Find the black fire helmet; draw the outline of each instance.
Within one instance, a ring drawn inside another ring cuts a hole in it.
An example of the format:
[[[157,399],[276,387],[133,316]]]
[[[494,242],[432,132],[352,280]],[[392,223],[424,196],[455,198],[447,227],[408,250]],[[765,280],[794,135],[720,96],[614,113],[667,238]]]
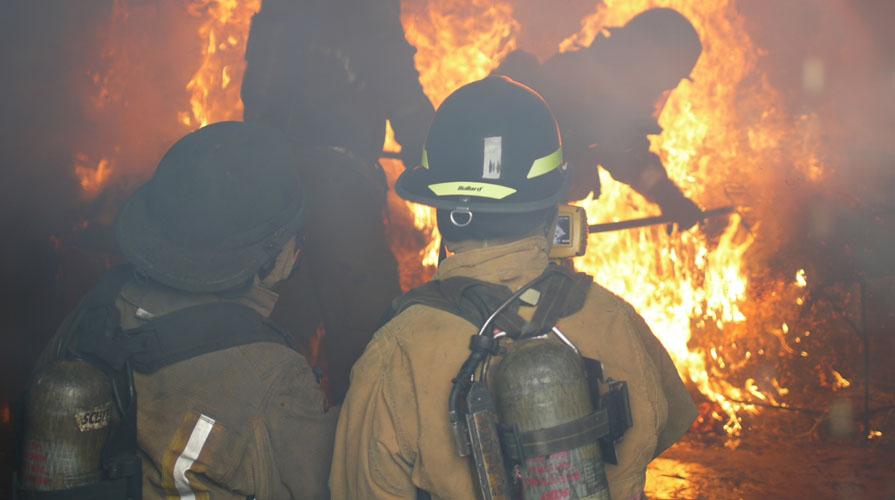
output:
[[[117,221],[117,239],[122,252],[138,271],[158,282],[177,289],[195,292],[216,292],[232,289],[249,283],[258,271],[275,259],[286,242],[297,234],[302,225],[303,195],[292,145],[282,134],[274,130],[240,122],[221,122],[204,127],[183,137],[162,158],[153,177],[131,196],[120,211]]]
[[[567,188],[567,173],[562,154],[562,144],[557,123],[542,97],[526,86],[503,76],[492,76],[460,87],[446,99],[437,111],[429,131],[420,167],[403,172],[396,185],[396,192],[405,199],[442,209],[475,213],[516,213],[533,212],[557,204],[563,197]]]

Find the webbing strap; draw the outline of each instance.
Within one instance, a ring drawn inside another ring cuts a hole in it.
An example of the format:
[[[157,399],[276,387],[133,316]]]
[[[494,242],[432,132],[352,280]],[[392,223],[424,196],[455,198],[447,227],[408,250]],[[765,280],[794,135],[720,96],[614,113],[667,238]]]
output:
[[[557,276],[562,276],[562,278],[547,279],[540,291],[540,299],[532,319],[521,332],[521,338],[541,335],[554,326],[561,316],[564,310],[564,304],[572,287],[573,282],[566,274],[556,272]]]
[[[67,356],[70,350],[74,350],[72,344],[77,344],[80,338],[85,336],[95,336],[110,337],[118,327],[121,315],[115,306],[115,301],[123,286],[133,275],[133,268],[129,265],[121,265],[109,270],[95,287],[88,294],[82,302],[72,321],[68,326],[68,330],[61,332],[61,340],[57,347],[56,358],[61,359]]]
[[[414,305],[424,305],[448,312],[464,319],[478,328],[496,308],[512,295],[511,290],[504,286],[464,277],[455,277],[444,280],[435,280],[413,290],[395,300],[392,305],[392,311],[388,319],[397,315]],[[517,331],[523,327],[525,322],[516,312],[518,305],[503,313],[496,319],[495,326],[505,331]]]
[[[392,318],[414,305],[424,305],[460,316],[478,328],[484,323],[491,313],[513,294],[508,287],[465,277],[456,277],[443,280],[435,280],[411,291],[395,300],[392,306]],[[540,298],[532,320],[528,322],[518,315],[519,304],[514,304],[507,308],[495,319],[494,326],[514,337],[524,337],[541,335],[548,332],[560,318],[573,314],[582,308],[592,280],[587,274],[572,272],[552,264],[543,273],[551,275],[539,286]]]
[[[86,485],[63,490],[51,491],[41,491],[25,489],[19,484],[15,485],[16,491],[15,500],[99,500],[122,499],[128,498],[126,492],[127,484],[124,479],[112,481],[102,481]]]
[[[140,327],[122,331],[113,338],[98,338],[84,339],[79,345],[79,352],[95,356],[115,369],[119,369],[130,360],[135,370],[144,373],[152,373],[163,367],[207,353],[257,342],[270,342],[292,347],[288,336],[251,308],[232,302],[215,302],[182,309],[155,319]]]
[[[528,458],[547,455],[597,443],[599,439],[610,434],[610,419],[606,409],[599,409],[579,419],[552,427],[525,432],[520,432],[515,428],[509,428],[501,426],[501,440],[504,445],[504,450],[508,457],[517,462],[523,462]]]

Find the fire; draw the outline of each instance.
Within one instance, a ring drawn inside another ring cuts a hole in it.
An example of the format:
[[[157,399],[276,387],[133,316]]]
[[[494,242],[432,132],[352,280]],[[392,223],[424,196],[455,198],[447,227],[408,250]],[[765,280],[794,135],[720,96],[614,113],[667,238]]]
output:
[[[591,235],[589,253],[575,262],[576,267],[593,275],[597,281],[633,304],[671,353],[683,377],[691,382],[724,413],[725,429],[734,437],[742,428],[740,414],[757,412],[757,407],[740,402],[751,398],[769,402],[788,392],[774,377],[764,389],[751,378],[736,384],[728,380],[730,372],[765,354],[764,348],[742,352],[735,341],[721,346],[720,339],[744,334],[749,283],[744,260],[755,240],[740,216],[734,216],[721,234],[710,238],[698,230],[668,236],[659,228]],[[582,24],[582,31],[562,42],[560,51],[590,44],[604,27],[620,26],[642,11],[655,7],[673,7],[691,20],[705,43],[703,54],[694,71],[693,80],[683,82],[673,91],[658,119],[665,132],[651,139],[652,150],[661,156],[672,179],[703,206],[729,204],[733,183],[761,190],[760,182],[748,175],[767,164],[780,164],[779,145],[799,134],[811,138],[801,127],[811,122],[803,119],[793,123],[779,111],[781,99],[757,68],[757,52],[732,1],[688,2],[681,0],[604,1]],[[425,91],[437,106],[456,87],[485,76],[515,47],[519,29],[508,3],[468,2],[428,1],[425,7],[406,8],[402,17],[408,39],[418,50],[416,61]],[[601,171],[603,194],[599,201],[588,199],[581,202],[592,223],[656,215],[657,208]],[[408,203],[415,227],[429,237],[429,244],[419,253],[425,266],[436,265],[437,237],[432,210]],[[799,156],[788,158],[805,177],[815,182],[823,176],[823,167],[809,139],[800,141]],[[742,83],[757,76],[757,91],[744,95]],[[807,286],[805,271],[798,272],[796,288]],[[716,341],[693,338],[709,330]],[[400,167],[392,167],[390,177],[396,176]]]
[[[826,171],[817,148],[812,117],[792,118],[782,111],[782,99],[756,64],[759,51],[754,45],[732,0],[697,2],[682,0],[603,0],[592,15],[582,21],[582,30],[560,44],[559,51],[590,44],[604,27],[618,26],[651,7],[673,7],[693,22],[704,43],[704,51],[691,80],[683,81],[671,94],[658,119],[665,132],[651,138],[652,150],[662,158],[672,179],[703,207],[737,204],[746,216],[762,207],[749,207],[737,193],[762,193],[779,180],[771,171],[774,166],[789,165],[809,182],[821,182]],[[760,305],[750,294],[749,255],[756,241],[756,226],[737,215],[718,233],[691,231],[669,236],[660,228],[591,235],[589,253],[575,262],[576,267],[594,276],[595,280],[633,304],[668,349],[683,376],[711,401],[702,419],[723,420],[729,433],[736,436],[742,428],[741,415],[759,411],[742,400],[774,401],[788,392],[775,378],[768,381],[732,377],[730,373],[765,355],[768,345],[746,345],[745,336],[762,336],[748,327]],[[408,41],[418,49],[415,61],[424,90],[436,106],[455,88],[488,75],[516,45],[520,29],[509,0],[431,0],[403,4],[402,19]],[[239,94],[244,68],[244,55],[252,15],[259,10],[261,0],[192,0],[186,10],[198,23],[197,35],[201,48],[197,69],[185,87],[190,107],[176,116],[184,127],[192,129],[220,120],[239,119],[243,110]],[[390,190],[388,234],[401,269],[401,284],[406,290],[430,277],[437,262],[438,236],[432,209],[398,200]],[[601,170],[603,193],[599,200],[587,199],[581,202],[593,223],[655,215],[659,210],[623,184],[617,183]],[[91,159],[81,154],[74,170],[86,195],[93,197],[105,187],[117,161]],[[788,346],[789,327],[779,317],[767,331],[784,356],[809,356]],[[801,306],[808,274],[800,269],[793,280],[771,285]],[[403,167],[396,161],[383,162],[392,184]],[[391,134],[385,148],[397,149]]]
[[[831,374],[833,375],[834,379],[833,390],[838,390],[847,388],[851,386],[851,382],[843,377],[837,370],[831,370]]]
[[[696,230],[669,236],[660,228],[592,235],[588,254],[576,262],[576,267],[591,274],[599,282],[634,305],[672,355],[681,374],[725,412],[727,432],[736,437],[742,428],[740,414],[757,412],[757,407],[740,402],[751,399],[774,401],[774,394],[783,395],[787,392],[774,378],[769,389],[761,390],[751,378],[737,386],[728,374],[754,356],[750,350],[742,354],[736,345],[737,335],[743,335],[749,278],[746,273],[746,257],[755,240],[739,216],[734,216],[717,241]],[[747,174],[759,171],[764,164],[780,164],[780,146],[798,124],[789,123],[779,111],[782,100],[757,67],[757,52],[732,1],[694,2],[679,0],[633,1],[606,0],[582,25],[582,31],[561,43],[561,51],[590,44],[604,27],[621,26],[640,12],[655,7],[672,7],[686,16],[695,26],[704,43],[704,50],[690,80],[685,80],[674,90],[658,120],[664,132],[651,138],[651,149],[662,158],[670,177],[703,207],[731,203],[724,195],[734,182],[760,189],[758,181]],[[648,216],[656,209],[629,188],[601,172],[604,193],[598,202],[590,199],[582,201],[592,222]],[[821,176],[822,166],[814,155],[791,159],[806,176],[813,180]],[[711,337],[734,340],[723,347],[699,338],[710,331],[717,332]],[[796,288],[808,286],[804,269],[796,275]],[[740,88],[747,78],[759,81],[748,94]]]
[[[245,69],[244,57],[251,18],[260,8],[261,0],[194,0],[188,7],[189,14],[202,20],[198,33],[202,46],[202,57],[200,67],[186,86],[190,94],[190,112],[182,111],[179,116],[181,123],[190,128],[198,128],[217,121],[241,119],[243,107],[240,97],[241,80]]]
[[[426,93],[436,107],[455,89],[465,84],[486,77],[516,46],[516,40],[520,27],[513,17],[513,9],[509,2],[485,0],[445,0],[429,2],[425,9],[414,8],[409,3],[401,14],[407,40],[417,48],[416,65],[420,72],[420,81]]]
[[[76,162],[74,168],[74,172],[79,181],[84,196],[89,199],[96,197],[103,189],[111,177],[112,171],[110,160],[106,158],[100,159],[95,166],[90,166],[91,161],[86,154],[80,153],[76,155]]]
[[[455,89],[465,84],[486,77],[516,46],[516,36],[521,28],[513,17],[513,9],[509,2],[485,0],[446,0],[428,2],[421,6],[409,3],[402,6],[402,21],[407,39],[417,50],[415,64],[420,73],[420,82],[425,92],[436,107]],[[396,212],[410,212],[414,228],[425,236],[427,242],[417,255],[407,256],[407,248],[393,248],[399,261],[409,263],[402,266],[402,286],[406,289],[419,285],[431,276],[437,263],[440,238],[436,226],[435,211],[429,207],[392,198],[390,202],[393,218]],[[396,162],[386,162],[385,167],[392,186],[402,167]],[[391,134],[386,141],[386,149],[396,148],[393,138]]]

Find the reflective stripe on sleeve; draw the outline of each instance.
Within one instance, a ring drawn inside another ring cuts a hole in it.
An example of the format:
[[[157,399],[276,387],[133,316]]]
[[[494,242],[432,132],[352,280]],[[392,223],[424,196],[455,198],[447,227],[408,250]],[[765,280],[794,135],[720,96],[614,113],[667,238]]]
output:
[[[173,469],[173,475],[174,483],[181,499],[190,500],[196,500],[196,495],[192,488],[186,475],[187,472],[198,458],[215,424],[215,420],[201,413],[194,427],[184,449],[175,462]]]

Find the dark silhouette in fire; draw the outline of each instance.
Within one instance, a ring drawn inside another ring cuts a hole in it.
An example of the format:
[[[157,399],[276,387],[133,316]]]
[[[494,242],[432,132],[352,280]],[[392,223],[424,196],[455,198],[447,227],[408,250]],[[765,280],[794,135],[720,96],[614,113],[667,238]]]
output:
[[[280,289],[282,297],[272,317],[295,332],[313,332],[321,325],[325,328],[324,345],[330,395],[338,400],[347,389],[349,370],[380,323],[393,297],[401,294],[395,260],[388,247],[383,223],[387,185],[379,162],[388,118],[391,123],[407,167],[420,161],[422,143],[434,110],[421,88],[413,60],[415,49],[407,43],[400,21],[399,1],[375,2],[301,2],[266,0],[252,23],[246,58],[248,64],[242,89],[246,121],[261,123],[281,129],[301,146],[337,148],[358,159],[353,168],[302,163],[299,167],[311,190],[311,215],[307,229],[306,266]]]
[[[556,54],[541,64],[534,55],[523,51],[516,51],[508,55],[495,73],[506,75],[535,89],[549,102],[563,131],[565,156],[573,172],[571,199],[582,199],[592,191],[599,197],[600,184],[596,166],[601,164],[617,180],[629,185],[661,208],[664,214],[671,216],[682,230],[692,226],[698,221],[699,209],[668,177],[660,158],[649,150],[648,134],[658,134],[662,130],[656,119],[668,95],[692,70],[701,53],[702,47],[697,33],[691,23],[676,11],[662,8],[649,10],[635,17],[623,27],[610,29],[601,35],[589,46],[573,51]]]

